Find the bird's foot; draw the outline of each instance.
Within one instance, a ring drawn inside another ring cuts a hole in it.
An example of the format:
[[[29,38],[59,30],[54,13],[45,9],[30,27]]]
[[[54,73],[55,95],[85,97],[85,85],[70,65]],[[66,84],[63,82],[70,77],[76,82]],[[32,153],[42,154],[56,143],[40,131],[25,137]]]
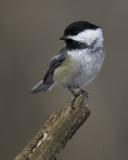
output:
[[[80,90],[80,91],[74,94],[74,97],[70,104],[72,109],[74,109],[75,111],[74,103],[77,98],[79,95],[83,95],[84,98],[87,98],[87,101],[89,97],[87,92],[81,89]]]
[[[87,98],[87,101],[89,99],[88,92],[87,92],[84,90],[80,89],[80,94],[83,95],[84,98]]]
[[[70,104],[72,109],[74,109],[75,111],[74,103],[77,98],[80,94],[76,93],[76,95],[74,95],[74,97]]]

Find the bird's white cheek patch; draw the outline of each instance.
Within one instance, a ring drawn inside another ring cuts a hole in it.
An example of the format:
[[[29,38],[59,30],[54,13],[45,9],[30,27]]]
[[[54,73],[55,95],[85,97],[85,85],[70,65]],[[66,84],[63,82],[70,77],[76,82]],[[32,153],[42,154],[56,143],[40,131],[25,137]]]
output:
[[[103,39],[102,36],[103,38],[102,33],[102,29],[99,28],[95,30],[89,29],[88,29],[82,32],[75,36],[68,36],[68,38],[70,38],[76,41],[83,42],[83,43],[87,43],[89,45],[94,42],[94,40],[101,38]]]

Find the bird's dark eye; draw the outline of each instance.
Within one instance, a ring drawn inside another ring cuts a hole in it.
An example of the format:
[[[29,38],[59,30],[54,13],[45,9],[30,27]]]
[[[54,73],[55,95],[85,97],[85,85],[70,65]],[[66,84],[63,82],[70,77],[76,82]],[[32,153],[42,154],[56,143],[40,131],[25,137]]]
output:
[[[68,31],[66,30],[64,33],[64,35],[68,36],[69,35],[75,35],[79,34],[80,31],[73,29]]]
[[[73,31],[72,34],[74,35],[76,35],[80,32],[76,31]]]
[[[78,33],[78,31],[77,31],[74,32],[76,36]]]

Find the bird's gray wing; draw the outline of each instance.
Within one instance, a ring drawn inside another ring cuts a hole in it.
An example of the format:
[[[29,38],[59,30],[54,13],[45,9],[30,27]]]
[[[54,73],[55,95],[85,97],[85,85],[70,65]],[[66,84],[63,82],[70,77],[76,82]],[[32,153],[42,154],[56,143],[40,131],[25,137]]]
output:
[[[35,85],[31,90],[31,93],[37,93],[41,91],[46,91],[50,89],[54,86],[53,74],[55,69],[56,68],[60,65],[61,65],[64,60],[65,60],[66,56],[66,49],[64,46],[61,51],[56,56],[52,58],[50,63],[49,66],[49,67],[43,79],[44,80],[42,80]]]
[[[54,83],[53,76],[53,75],[55,68],[56,68],[60,65],[61,65],[64,60],[65,60],[66,56],[66,47],[63,47],[59,53],[60,54],[58,54],[52,58],[50,63],[49,66],[49,67],[43,79],[43,81],[44,85],[48,85],[52,83]]]

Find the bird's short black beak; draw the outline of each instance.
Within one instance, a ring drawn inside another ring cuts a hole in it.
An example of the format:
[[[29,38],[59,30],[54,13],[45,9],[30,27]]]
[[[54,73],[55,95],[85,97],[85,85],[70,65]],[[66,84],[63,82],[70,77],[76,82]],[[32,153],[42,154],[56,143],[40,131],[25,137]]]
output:
[[[64,36],[61,36],[59,40],[66,40],[67,38],[67,37],[63,35]]]

